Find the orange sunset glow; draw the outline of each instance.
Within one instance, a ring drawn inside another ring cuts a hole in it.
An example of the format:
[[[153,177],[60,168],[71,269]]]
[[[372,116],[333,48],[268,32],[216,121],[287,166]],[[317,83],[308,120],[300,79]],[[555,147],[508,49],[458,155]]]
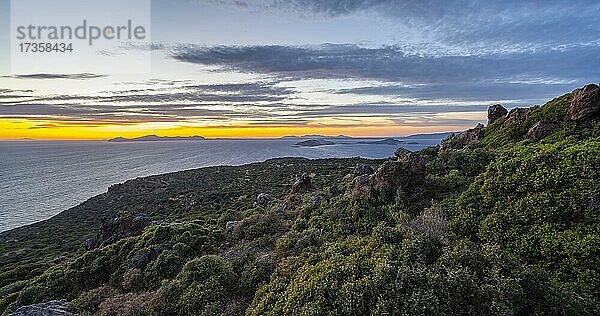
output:
[[[408,135],[422,133],[433,133],[459,130],[465,127],[460,125],[418,126],[399,126],[389,122],[377,122],[373,125],[345,126],[321,126],[317,123],[304,126],[255,126],[238,124],[211,126],[195,126],[187,124],[159,123],[154,122],[121,124],[97,122],[75,124],[71,122],[53,121],[42,121],[22,119],[0,119],[0,138],[5,140],[16,139],[63,140],[102,140],[121,136],[129,138],[152,134],[163,136],[189,136],[198,135],[210,138],[274,138],[291,135],[298,135],[317,134],[330,136],[343,135],[358,137],[376,137]]]

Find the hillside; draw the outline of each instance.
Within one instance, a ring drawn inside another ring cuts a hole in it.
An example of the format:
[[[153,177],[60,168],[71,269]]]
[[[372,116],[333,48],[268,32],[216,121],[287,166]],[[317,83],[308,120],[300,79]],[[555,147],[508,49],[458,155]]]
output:
[[[492,315],[600,315],[600,87],[589,85],[537,107],[507,110],[498,105],[489,108],[489,123],[448,137],[440,146],[427,148],[415,153],[401,149],[389,160],[343,159],[314,160],[285,158],[237,167],[214,167],[136,179],[112,187],[106,192],[47,221],[0,234],[0,311],[26,313],[29,305],[50,302],[68,313],[111,315],[381,315],[430,315],[453,314]]]

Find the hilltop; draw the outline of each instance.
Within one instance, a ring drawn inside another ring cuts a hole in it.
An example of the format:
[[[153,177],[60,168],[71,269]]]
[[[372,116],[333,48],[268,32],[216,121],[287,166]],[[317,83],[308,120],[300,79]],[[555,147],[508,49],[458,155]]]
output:
[[[400,148],[391,160],[286,158],[235,167],[212,167],[130,180],[44,222],[0,234],[0,310],[23,312],[52,305],[70,313],[112,315],[320,315],[324,314],[365,315],[393,314],[548,315],[600,315],[600,233],[600,87],[589,85],[539,106],[507,110],[499,104],[489,108],[487,126],[479,125],[462,133],[450,134],[440,145],[415,152]]]

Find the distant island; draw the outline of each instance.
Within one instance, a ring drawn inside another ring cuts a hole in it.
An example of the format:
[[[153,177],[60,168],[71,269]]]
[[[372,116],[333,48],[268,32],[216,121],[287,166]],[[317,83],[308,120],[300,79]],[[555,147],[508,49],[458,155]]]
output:
[[[447,137],[447,136],[459,133],[460,132],[440,132],[438,133],[432,133],[418,134],[414,134],[406,136],[403,136],[404,139],[416,139],[429,138],[438,136],[441,137]]]
[[[154,135],[146,135],[141,137],[131,138],[118,137],[107,140],[109,142],[125,142],[148,141],[196,141],[205,140],[205,138],[201,136],[190,136],[186,137],[176,136],[170,137],[166,136],[166,137]]]
[[[404,143],[403,141],[398,140],[394,138],[385,138],[385,139],[373,141],[361,141],[357,143],[362,144],[367,144],[386,145],[398,145]]]
[[[295,146],[302,147],[313,147],[329,145],[334,145],[335,143],[331,141],[320,139],[309,139],[311,140],[302,141],[295,144]]]
[[[326,139],[352,139],[352,137],[344,135],[330,136],[315,134],[311,134],[309,135],[301,135],[303,136],[290,135],[281,137],[281,139],[289,139],[306,138],[316,139],[315,138],[321,139],[325,138]]]

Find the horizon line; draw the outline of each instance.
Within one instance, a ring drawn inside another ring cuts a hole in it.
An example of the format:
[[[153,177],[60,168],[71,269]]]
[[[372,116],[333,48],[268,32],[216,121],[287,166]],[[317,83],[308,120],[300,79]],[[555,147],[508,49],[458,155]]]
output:
[[[108,141],[117,138],[122,138],[130,140],[140,137],[155,135],[154,136],[169,138],[175,138],[179,137],[183,138],[202,137],[206,140],[276,140],[286,138],[298,137],[299,138],[322,137],[335,138],[337,137],[360,138],[364,139],[369,138],[377,139],[384,138],[395,138],[408,137],[422,135],[434,135],[450,133],[462,132],[462,130],[456,131],[450,131],[427,133],[420,133],[404,135],[395,135],[375,136],[371,135],[367,136],[352,136],[340,134],[334,135],[316,134],[292,135],[288,135],[276,137],[262,137],[258,136],[254,137],[205,137],[200,135],[178,136],[162,136],[155,134],[148,134],[129,138],[121,136],[118,136],[110,138],[31,138],[27,137],[21,138],[0,138],[0,142],[13,141]],[[192,141],[200,141],[198,140],[189,140]],[[182,142],[186,140],[178,140]]]

